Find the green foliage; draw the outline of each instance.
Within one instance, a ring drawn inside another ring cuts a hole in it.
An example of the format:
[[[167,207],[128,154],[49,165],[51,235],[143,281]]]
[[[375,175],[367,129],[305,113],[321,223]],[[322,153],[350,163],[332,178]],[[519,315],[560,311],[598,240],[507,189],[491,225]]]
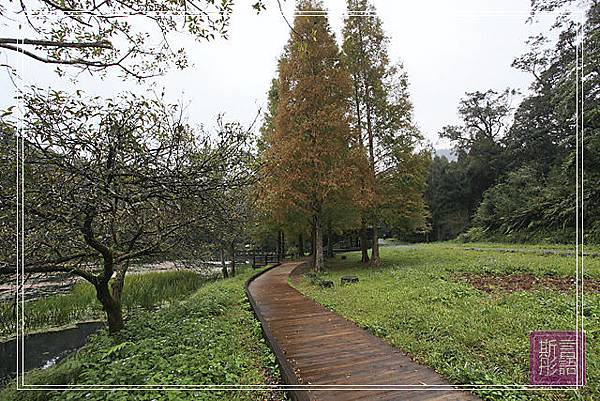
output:
[[[460,127],[445,127],[441,135],[453,141],[458,150],[458,161],[446,166],[435,160],[430,172],[428,204],[432,210],[434,239],[446,239],[467,228],[472,228],[465,236],[467,240],[544,241],[574,242],[576,233],[575,190],[579,187],[584,216],[581,242],[600,243],[600,190],[598,184],[600,177],[600,110],[597,99],[600,82],[596,67],[600,62],[600,3],[585,0],[580,4],[586,12],[585,22],[579,23],[567,12],[558,17],[552,29],[560,32],[553,47],[546,36],[540,35],[528,39],[529,50],[514,61],[513,66],[535,76],[528,95],[518,106],[512,123],[503,136],[502,130],[490,129],[511,112],[503,97],[507,92],[494,99],[494,92],[474,92],[462,101],[459,111],[465,123]],[[570,1],[538,0],[531,3],[535,12],[558,9],[564,11]],[[449,229],[447,221],[456,216],[464,217],[466,203],[468,212],[467,223],[475,213],[473,224],[466,224],[462,218]]]
[[[594,223],[599,212],[597,205],[597,183],[600,164],[597,160],[594,143],[598,142],[599,132],[592,116],[597,113],[593,98],[583,98],[583,108],[581,116],[575,114],[575,70],[579,70],[588,91],[595,92],[599,85],[594,73],[577,64],[576,50],[580,45],[578,38],[580,28],[566,19],[560,19],[555,27],[563,29],[555,49],[544,49],[546,39],[542,36],[530,39],[531,50],[513,63],[518,68],[531,72],[537,77],[532,87],[533,93],[522,102],[515,115],[514,123],[503,141],[505,145],[504,157],[510,170],[495,186],[487,192],[476,214],[474,224],[478,230],[467,234],[468,239],[491,237],[497,239],[504,235],[508,241],[522,238],[574,242],[576,211],[573,206],[575,186],[577,152],[574,132],[579,124],[586,126],[582,148],[585,158],[584,179],[577,184],[584,187],[583,198],[585,212],[584,229],[586,242],[597,242],[600,237],[599,227]],[[597,26],[600,7],[596,4],[589,9],[586,27],[586,46],[592,59],[597,58],[598,38]]]
[[[445,157],[435,157],[429,171],[427,181],[426,200],[431,212],[432,240],[446,240],[455,237],[470,225],[472,215],[481,201],[484,192],[493,185],[504,169],[503,150],[500,139],[505,131],[511,111],[510,100],[515,95],[514,91],[507,89],[500,93],[493,91],[467,93],[460,102],[458,113],[462,123],[458,125],[444,127],[439,137],[450,139],[454,144],[457,160],[449,162]]]
[[[459,104],[458,111],[462,124],[457,126],[445,126],[439,136],[453,141],[458,157],[458,162],[465,169],[468,179],[468,191],[467,206],[472,213],[481,199],[483,192],[493,185],[504,169],[500,139],[505,132],[512,111],[511,100],[517,93],[513,90],[507,89],[499,93],[490,89],[484,92],[478,91],[466,94]]]
[[[244,292],[244,284],[252,272],[248,270],[236,277],[206,284],[185,302],[172,305],[157,312],[137,311],[130,318],[127,326],[114,337],[104,332],[93,336],[88,345],[55,367],[31,372],[25,376],[25,384],[116,385],[150,384],[157,385],[177,384],[184,385],[218,385],[253,384],[262,385],[279,380],[274,357],[264,341],[259,323],[254,317]],[[283,395],[267,391],[94,391],[89,390],[60,392],[34,391],[15,391],[13,383],[0,393],[0,401],[32,400],[146,400],[157,399],[180,400],[250,400],[283,399]]]
[[[423,138],[412,119],[413,106],[410,100],[408,76],[402,64],[392,62],[389,57],[390,39],[386,34],[372,2],[368,0],[347,0],[347,9],[367,13],[369,17],[349,15],[344,21],[342,50],[344,61],[352,77],[354,91],[351,100],[352,126],[358,136],[360,147],[364,147],[369,160],[367,176],[362,178],[361,208],[363,212],[363,220],[367,220],[376,228],[383,224],[388,228],[412,231],[425,230],[427,213],[423,197],[427,169],[430,158],[428,151],[421,151]]]
[[[572,258],[554,255],[507,253],[492,250],[481,252],[462,250],[459,245],[438,244],[433,245],[382,247],[382,265],[380,269],[368,270],[360,266],[360,253],[350,253],[347,260],[332,262],[323,278],[338,282],[343,275],[357,275],[361,281],[351,286],[337,286],[333,289],[322,289],[305,279],[297,285],[300,290],[317,301],[410,354],[414,359],[431,367],[454,383],[467,384],[528,384],[529,354],[529,332],[533,330],[572,330],[575,326],[575,293],[563,294],[545,289],[507,293],[499,292],[488,294],[455,279],[456,275],[468,273],[503,275],[517,273],[527,273],[535,276],[574,277],[574,262]],[[477,394],[485,400],[563,400],[594,399],[600,397],[600,350],[594,346],[600,335],[600,295],[587,292],[584,297],[585,323],[588,341],[587,356],[588,385],[579,396],[572,392],[546,391],[481,391]],[[586,274],[594,278],[600,278],[600,259],[586,259]]]
[[[433,160],[428,173],[425,197],[431,216],[431,240],[445,240],[456,237],[460,233],[469,225],[470,215],[468,204],[468,199],[470,195],[469,186],[469,178],[463,163],[449,162],[445,156],[439,157],[435,156]]]
[[[122,94],[112,99],[87,96],[78,91],[73,95],[60,91],[31,88],[19,96],[23,106],[23,116],[9,115],[1,117],[2,150],[7,143],[17,144],[17,126],[21,126],[19,144],[23,148],[24,176],[23,202],[29,206],[23,229],[23,242],[32,245],[23,248],[24,273],[66,272],[84,278],[96,287],[99,298],[110,317],[111,330],[116,331],[122,326],[120,307],[122,283],[130,261],[147,256],[170,256],[171,260],[200,258],[217,233],[232,242],[246,220],[246,204],[243,191],[253,179],[249,161],[253,159],[251,133],[237,124],[217,119],[218,134],[207,133],[203,127],[196,129],[189,126],[180,105],[166,104],[161,96],[151,99],[131,93]],[[17,209],[16,182],[0,187],[0,197],[6,207],[0,209],[0,254],[8,256],[0,261],[0,275],[13,274],[18,260],[12,233]],[[107,285],[114,272],[113,284],[109,292]]]
[[[94,286],[86,282],[77,282],[68,294],[55,295],[27,302],[24,309],[26,330],[31,331],[53,326],[59,326],[87,319],[105,317],[101,306],[96,297]],[[125,281],[125,291],[123,295],[123,307],[127,313],[140,308],[149,309],[188,296],[205,283],[206,279],[196,273],[188,271],[174,271],[172,272],[157,272],[126,276]],[[0,302],[0,337],[14,335],[16,322],[12,302]]]
[[[561,230],[555,230],[542,228],[535,231],[525,230],[513,231],[509,233],[503,233],[484,229],[480,227],[473,227],[456,237],[456,241],[461,242],[482,242],[523,244],[537,244],[541,243],[552,244],[560,243],[565,244],[573,244],[575,239],[572,227]]]
[[[509,173],[504,181],[486,192],[483,200],[475,216],[475,225],[481,226],[508,234],[516,230],[533,228],[540,223],[543,213],[544,205],[541,198],[542,190],[539,178],[534,170],[528,167],[524,167],[516,171]]]

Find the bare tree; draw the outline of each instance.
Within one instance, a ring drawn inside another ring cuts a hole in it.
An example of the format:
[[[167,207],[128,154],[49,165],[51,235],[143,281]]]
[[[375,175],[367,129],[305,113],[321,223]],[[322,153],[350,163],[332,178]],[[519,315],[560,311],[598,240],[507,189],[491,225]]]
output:
[[[113,99],[89,98],[79,93],[73,97],[57,91],[43,92],[35,89],[23,95],[24,113],[19,140],[23,140],[25,169],[23,173],[25,188],[22,204],[26,211],[23,226],[24,271],[32,273],[67,272],[83,278],[92,283],[107,315],[109,330],[115,332],[122,328],[121,297],[125,275],[131,261],[167,253],[188,242],[181,239],[193,229],[200,229],[204,221],[220,210],[221,192],[245,185],[249,178],[248,169],[238,167],[246,155],[247,133],[235,124],[219,124],[217,136],[196,132],[185,123],[181,109],[175,105],[166,105],[159,99],[152,100],[132,94]],[[16,220],[14,182],[1,187],[2,211],[0,215],[0,233],[8,233]],[[17,256],[11,248],[1,251],[7,262],[0,263],[0,274],[15,274],[17,267]],[[3,144],[16,139],[12,114],[6,113],[2,118]],[[1,247],[9,247],[15,240],[7,241]]]

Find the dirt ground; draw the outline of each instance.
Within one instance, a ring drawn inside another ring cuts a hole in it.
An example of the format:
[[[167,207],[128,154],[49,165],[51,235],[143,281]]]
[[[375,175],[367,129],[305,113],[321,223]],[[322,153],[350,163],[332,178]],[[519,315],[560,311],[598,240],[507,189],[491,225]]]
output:
[[[470,273],[466,273],[456,277],[457,281],[465,282],[473,286],[478,289],[489,293],[498,291],[511,293],[513,292],[540,289],[545,289],[557,291],[563,293],[569,293],[575,289],[575,277],[570,277],[535,276],[527,274],[516,274],[499,276],[489,275],[485,275]],[[600,293],[600,280],[596,279],[584,279],[583,284],[584,292],[589,293]]]

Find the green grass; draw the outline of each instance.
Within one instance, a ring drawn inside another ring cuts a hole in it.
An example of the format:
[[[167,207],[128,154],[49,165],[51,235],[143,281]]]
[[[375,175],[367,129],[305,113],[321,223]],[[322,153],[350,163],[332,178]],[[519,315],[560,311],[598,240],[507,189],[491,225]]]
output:
[[[547,290],[521,291],[510,293],[484,293],[466,283],[454,281],[453,276],[467,272],[498,275],[514,273],[527,273],[535,276],[574,277],[575,263],[573,258],[549,255],[465,251],[446,244],[409,247],[382,247],[383,266],[373,271],[360,265],[358,252],[347,254],[348,259],[330,261],[325,276],[336,283],[335,289],[323,289],[304,279],[296,285],[299,290],[393,345],[409,353],[414,359],[431,367],[454,383],[469,384],[527,384],[529,364],[529,332],[535,330],[575,330],[575,296]],[[536,391],[481,391],[477,394],[488,400],[553,400],[600,399],[600,356],[597,344],[600,334],[600,295],[586,293],[584,310],[588,343],[587,362],[588,386],[580,396],[574,392]],[[586,276],[600,278],[600,258],[587,258],[586,263]],[[359,276],[360,283],[340,286],[340,277],[349,274]]]
[[[488,249],[498,248],[509,249],[523,249],[529,251],[552,250],[569,252],[574,253],[576,252],[576,244],[527,244],[511,243],[489,242],[469,242],[449,241],[440,243],[438,244],[461,248],[466,247],[472,247]],[[580,251],[592,253],[596,253],[600,252],[600,246],[594,244],[590,245],[586,244],[582,246],[580,243]]]
[[[24,306],[25,324],[25,331],[30,332],[51,327],[60,326],[83,320],[97,318],[103,319],[105,317],[100,304],[97,300],[94,287],[86,282],[77,282],[69,293],[56,295],[27,302]],[[188,296],[198,289],[207,279],[191,271],[172,271],[170,272],[155,272],[126,276],[122,301],[125,317],[135,308],[150,308]],[[0,338],[14,336],[16,329],[16,322],[12,303],[6,302],[0,302]]]
[[[170,384],[191,385],[256,384],[278,383],[279,379],[275,356],[269,350],[262,336],[259,322],[254,318],[244,292],[244,284],[253,272],[248,269],[236,277],[206,284],[184,302],[175,303],[155,312],[139,310],[134,313],[117,337],[110,337],[105,332],[92,336],[89,344],[57,366],[44,370],[31,371],[25,378],[25,384],[118,385],[145,384],[164,385]],[[37,391],[16,391],[13,383],[0,393],[0,401],[81,400],[253,400],[282,399],[283,394],[274,394],[268,391],[102,391],[98,390],[57,392]]]

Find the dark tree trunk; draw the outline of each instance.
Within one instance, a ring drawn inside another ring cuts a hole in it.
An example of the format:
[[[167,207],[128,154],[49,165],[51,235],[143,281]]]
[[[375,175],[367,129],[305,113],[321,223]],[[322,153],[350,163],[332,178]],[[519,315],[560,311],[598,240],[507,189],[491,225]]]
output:
[[[369,250],[368,243],[368,235],[367,230],[366,223],[363,221],[361,225],[360,232],[360,239],[361,257],[361,261],[364,265],[369,263],[368,248]]]
[[[95,238],[92,226],[93,220],[95,216],[95,211],[91,210],[86,214],[81,231],[87,245],[94,249],[102,255],[103,261],[103,270],[102,275],[93,278],[86,278],[95,286],[97,299],[100,301],[107,316],[107,320],[109,333],[113,334],[122,329],[124,325],[121,307],[121,297],[126,270],[128,265],[126,264],[118,272],[112,286],[112,295],[109,289],[109,282],[113,275],[115,264],[113,251]]]
[[[328,224],[327,237],[327,250],[326,255],[328,258],[332,258],[334,257],[333,246],[331,231],[331,226],[332,225]]]
[[[236,272],[235,270],[236,266],[236,262],[235,260],[236,256],[235,247],[235,241],[232,241],[231,244],[231,277],[235,277]]]
[[[317,213],[314,219],[314,264],[313,264],[315,272],[322,272],[324,269],[323,241],[322,224],[321,217],[320,213]]]
[[[282,242],[281,237],[281,230],[278,230],[277,233],[276,252],[277,256],[280,257],[281,255]]]
[[[374,266],[378,266],[380,263],[380,257],[378,239],[379,239],[378,235],[378,231],[377,224],[373,224],[373,229],[372,240],[373,242],[372,246],[371,259],[370,263]]]
[[[113,334],[122,329],[124,325],[120,301],[113,298],[109,291],[108,282],[103,280],[103,281],[95,285],[96,289],[97,299],[100,301],[107,316],[107,320],[109,333]]]
[[[283,260],[285,257],[286,250],[284,249],[286,248],[285,243],[285,235],[284,231],[281,231],[281,247],[280,260]]]
[[[109,330],[109,333],[113,334],[119,331],[124,328],[124,323],[122,314],[121,305],[116,303],[115,305],[106,309],[107,318]]]
[[[224,278],[228,278],[229,277],[227,267],[225,261],[225,252],[223,247],[221,247],[220,253],[222,269],[222,273]]]
[[[304,247],[304,242],[303,235],[300,233],[298,236],[298,249],[299,257],[303,257],[305,252]]]
[[[313,220],[313,222],[311,232],[310,244],[311,246],[310,251],[310,255],[312,258],[314,263],[315,249],[315,225]]]

